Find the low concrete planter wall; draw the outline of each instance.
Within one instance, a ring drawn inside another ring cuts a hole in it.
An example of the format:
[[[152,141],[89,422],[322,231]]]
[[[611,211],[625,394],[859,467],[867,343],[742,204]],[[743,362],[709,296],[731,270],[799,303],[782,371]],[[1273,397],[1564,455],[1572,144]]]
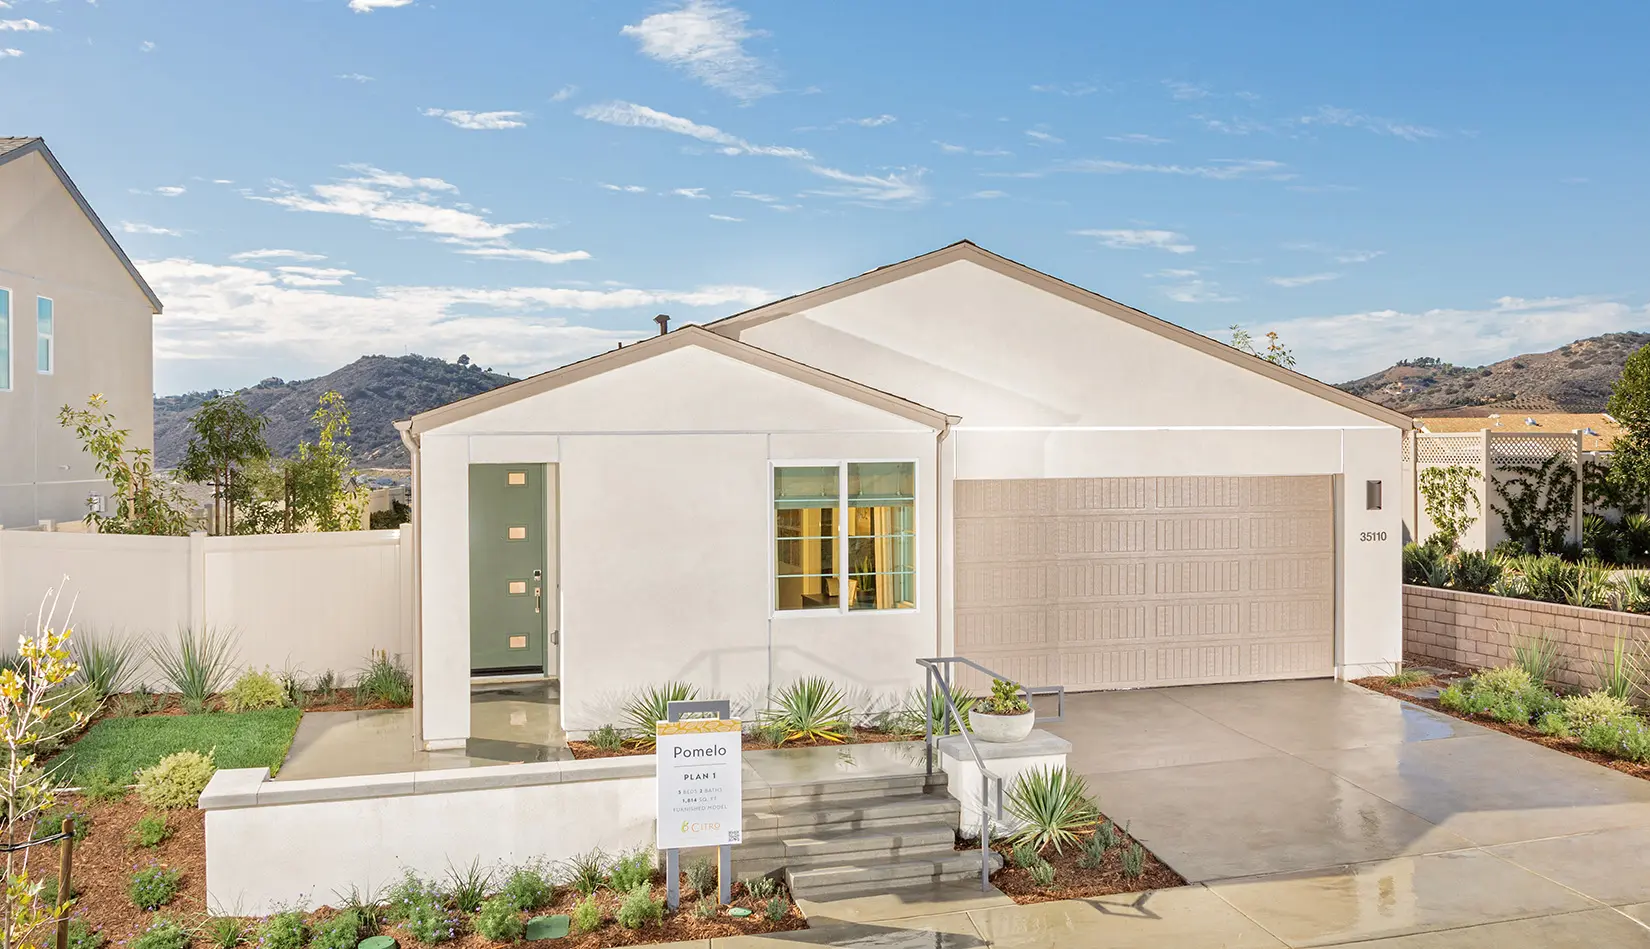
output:
[[[477,858],[485,866],[537,858],[555,861],[599,847],[612,854],[654,841],[656,799],[653,756],[646,756],[293,781],[271,781],[266,768],[218,771],[199,804],[206,812],[207,902],[215,912],[264,915],[282,904],[306,903],[312,907],[334,902],[351,887],[386,889],[409,867],[427,877],[442,877],[450,866],[464,868]]]
[[[1555,681],[1571,688],[1592,689],[1599,684],[1594,672],[1595,663],[1606,663],[1617,637],[1643,646],[1650,643],[1650,615],[1595,609],[1406,584],[1404,591],[1404,654],[1483,668],[1511,663],[1514,644],[1541,633],[1560,643],[1560,668]]]

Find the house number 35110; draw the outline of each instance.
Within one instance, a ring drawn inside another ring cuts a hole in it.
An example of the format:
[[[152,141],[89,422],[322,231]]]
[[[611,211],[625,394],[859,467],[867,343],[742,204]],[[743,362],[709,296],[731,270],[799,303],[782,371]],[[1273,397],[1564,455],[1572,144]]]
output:
[[[1359,540],[1362,542],[1383,542],[1387,540],[1387,532],[1383,531],[1364,531],[1359,533]]]

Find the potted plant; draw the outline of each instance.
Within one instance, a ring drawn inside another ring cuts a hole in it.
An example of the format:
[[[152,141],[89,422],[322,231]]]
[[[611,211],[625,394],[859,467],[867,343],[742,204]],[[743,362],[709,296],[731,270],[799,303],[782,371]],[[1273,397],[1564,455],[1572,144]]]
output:
[[[1033,728],[1035,714],[1026,699],[1019,684],[1001,679],[994,679],[991,696],[975,705],[970,713],[969,724],[974,735],[984,741],[999,743],[1010,743],[1024,740]]]

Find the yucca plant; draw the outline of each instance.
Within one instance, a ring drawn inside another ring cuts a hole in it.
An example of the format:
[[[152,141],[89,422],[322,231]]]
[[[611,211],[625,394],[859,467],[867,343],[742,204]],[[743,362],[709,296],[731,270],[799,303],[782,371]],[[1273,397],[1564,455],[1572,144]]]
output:
[[[924,689],[913,690],[900,714],[904,729],[911,734],[923,734],[925,729],[924,703],[928,704],[926,715],[927,722],[935,736],[956,734],[958,729],[946,706],[943,693],[935,687],[930,698],[925,698]],[[963,728],[969,728],[970,714],[978,701],[977,697],[955,688],[952,693],[953,702],[961,718]]]
[[[1563,586],[1564,602],[1575,606],[1597,608],[1610,608],[1617,593],[1612,571],[1596,563],[1576,564],[1569,578]]]
[[[1539,630],[1535,635],[1523,638],[1513,644],[1514,665],[1526,673],[1533,684],[1543,687],[1552,679],[1558,668],[1560,643]]]
[[[814,741],[842,742],[851,730],[851,711],[841,690],[823,677],[806,677],[780,690],[775,699],[774,707],[763,713],[762,720],[784,733],[779,743]]]
[[[1604,661],[1594,661],[1594,672],[1599,682],[1600,690],[1622,701],[1631,701],[1638,690],[1643,674],[1641,654],[1638,648],[1617,637]]]
[[[144,648],[142,637],[109,636],[90,629],[76,630],[71,647],[80,680],[100,699],[125,692],[132,686]]]
[[[1016,842],[1028,842],[1039,851],[1051,845],[1060,853],[1066,844],[1077,844],[1083,832],[1094,826],[1099,818],[1098,808],[1089,793],[1084,779],[1062,767],[1039,767],[1023,772],[1010,786],[1005,808],[1022,826],[1009,837]]]
[[[695,700],[699,694],[697,688],[689,683],[673,681],[645,688],[626,704],[623,711],[625,725],[630,734],[629,741],[637,747],[652,748],[656,745],[656,722],[668,719],[668,707],[670,702]]]
[[[166,683],[179,694],[186,709],[193,711],[202,711],[211,696],[223,690],[234,674],[237,654],[236,637],[233,630],[219,630],[210,626],[199,631],[180,626],[171,642],[151,643],[149,650],[150,658]]]
[[[1642,613],[1650,612],[1650,576],[1643,573],[1632,572],[1624,574],[1620,581],[1619,605],[1621,609],[1629,612]]]
[[[1577,585],[1576,577],[1581,565],[1570,563],[1555,555],[1526,556],[1518,559],[1517,567],[1524,577],[1524,585],[1530,598],[1550,602],[1569,602],[1569,591]]]

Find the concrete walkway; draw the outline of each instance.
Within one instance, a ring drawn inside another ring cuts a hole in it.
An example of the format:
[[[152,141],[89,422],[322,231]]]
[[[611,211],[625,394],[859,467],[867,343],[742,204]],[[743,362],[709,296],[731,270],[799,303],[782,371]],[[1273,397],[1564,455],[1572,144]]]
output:
[[[790,943],[905,949],[973,949],[977,947],[1263,947],[1352,945],[1381,949],[1544,949],[1650,946],[1650,783],[1343,683],[1302,681],[1070,696],[1066,723],[1050,728],[1075,743],[1070,766],[1087,777],[1105,812],[1121,822],[1193,885],[1154,893],[1020,906],[970,886],[805,906],[814,929],[784,936],[716,940],[718,948]]]

